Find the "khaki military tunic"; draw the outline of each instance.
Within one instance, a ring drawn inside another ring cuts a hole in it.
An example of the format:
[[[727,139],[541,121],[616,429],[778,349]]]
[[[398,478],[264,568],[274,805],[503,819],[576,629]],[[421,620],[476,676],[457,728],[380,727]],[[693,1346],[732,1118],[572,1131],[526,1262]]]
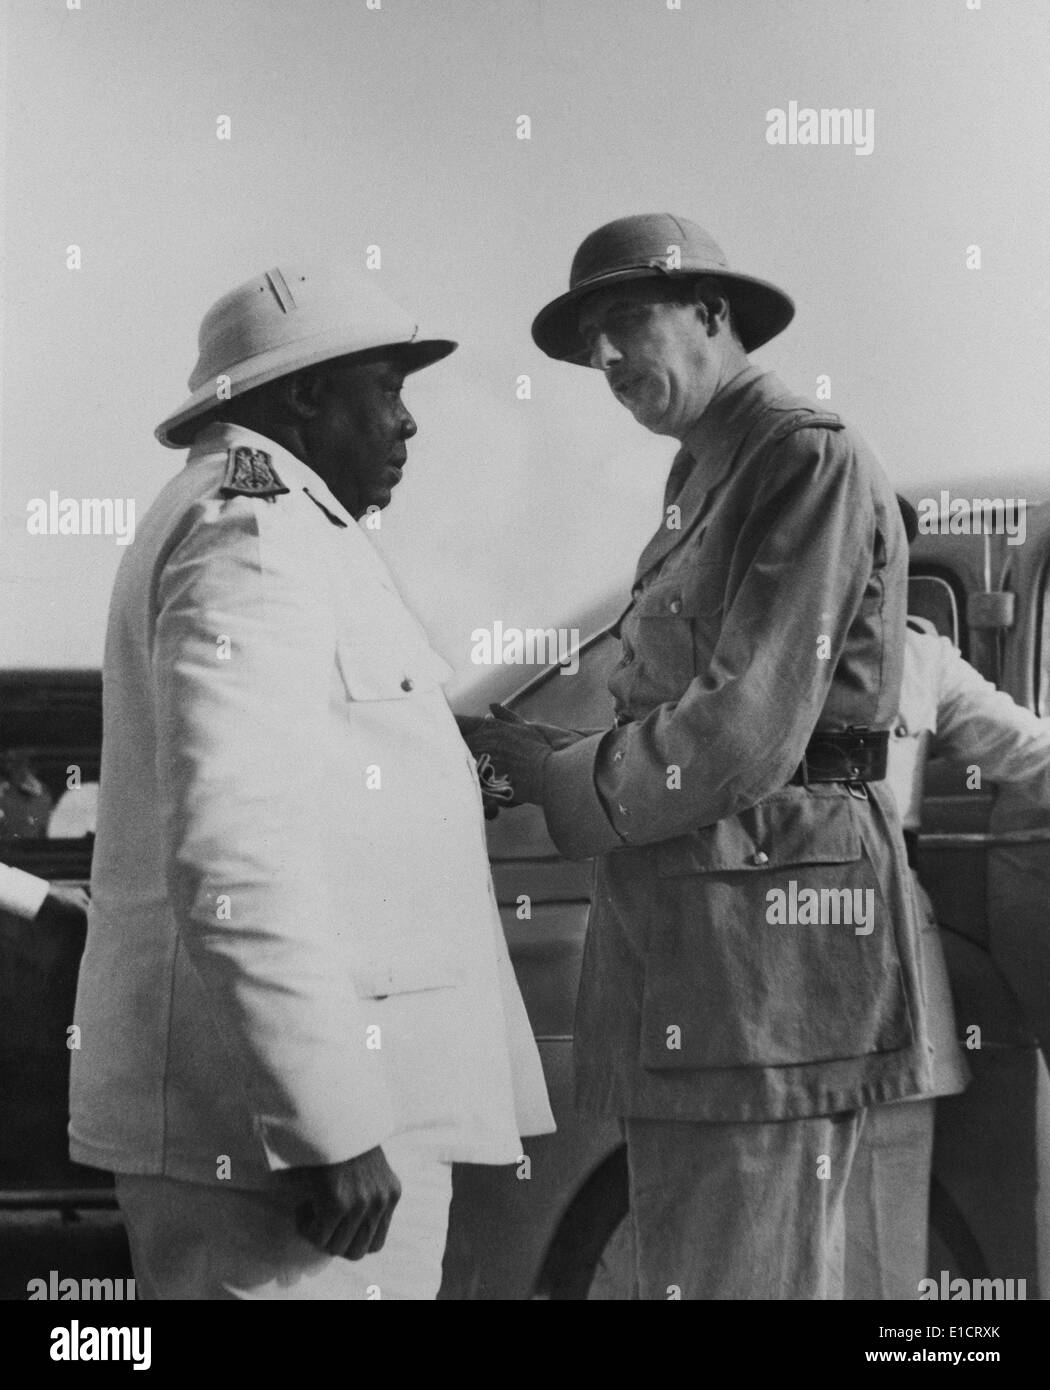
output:
[[[577,1098],[584,1109],[610,1115],[699,1120],[764,1120],[825,1114],[927,1093],[931,1084],[930,1053],[918,950],[919,924],[897,811],[884,783],[789,785],[813,731],[889,727],[899,706],[908,558],[893,489],[866,444],[837,418],[788,393],[776,377],[749,366],[723,388],[686,439],[669,478],[663,523],[640,558],[630,605],[620,621],[623,658],[610,680],[618,724],[550,756],[543,805],[554,842],[569,857],[599,856],[576,1020]],[[826,920],[810,920],[814,900]]]

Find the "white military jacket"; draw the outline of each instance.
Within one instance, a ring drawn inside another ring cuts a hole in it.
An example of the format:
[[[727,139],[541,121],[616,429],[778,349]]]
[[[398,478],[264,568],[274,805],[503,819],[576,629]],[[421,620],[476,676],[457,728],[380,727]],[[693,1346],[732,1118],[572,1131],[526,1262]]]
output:
[[[964,766],[978,764],[983,781],[1012,784],[1036,804],[1050,805],[1050,723],[1018,704],[969,665],[947,638],[909,626],[919,620],[909,618],[899,716],[890,739],[887,779],[899,807],[904,828],[919,829],[926,761],[931,756],[942,756]]]
[[[70,1151],[74,1160],[108,1169],[255,1186],[281,1167],[342,1161],[406,1130],[427,1130],[446,1159],[507,1164],[520,1155],[519,1135],[553,1129],[536,1047],[507,953],[491,884],[476,773],[440,686],[450,669],[431,649],[372,544],[315,473],[270,440],[237,426],[215,424],[198,436],[183,470],[158,496],[120,567],[111,606],[104,667],[104,740],[89,930],[75,1007],[80,1047],[72,1052]],[[237,451],[262,450],[288,492],[270,498],[229,493]]]
[[[984,780],[1015,784],[1030,800],[1050,805],[1050,724],[1017,704],[973,669],[948,639],[926,629],[916,630],[924,621],[909,616],[899,714],[892,731],[888,752],[887,781],[906,829],[919,831],[926,765],[930,756],[943,756],[962,766],[979,765]],[[969,1073],[958,1045],[948,977],[933,904],[916,874],[915,885],[924,920],[923,959],[936,1078],[933,1094],[949,1094],[961,1090]]]

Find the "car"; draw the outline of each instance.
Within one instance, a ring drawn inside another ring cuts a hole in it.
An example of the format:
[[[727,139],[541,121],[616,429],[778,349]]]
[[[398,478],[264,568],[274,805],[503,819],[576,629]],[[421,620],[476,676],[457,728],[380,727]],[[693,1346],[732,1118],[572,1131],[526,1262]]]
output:
[[[920,871],[938,912],[961,1034],[974,1077],[965,1093],[938,1101],[929,1224],[931,1276],[1025,1279],[1029,1299],[1050,1293],[1050,1079],[1046,1055],[1050,1032],[1050,811],[1035,810],[1006,788],[974,787],[965,770],[932,763],[927,774]],[[575,1114],[572,1098],[572,1022],[591,888],[592,864],[565,861],[550,841],[540,809],[524,805],[486,823],[492,874],[511,955],[539,1047],[558,1126],[557,1134],[525,1140],[519,1163],[506,1167],[457,1164],[441,1299],[619,1300],[631,1297],[626,1160],[618,1123]],[[17,1135],[0,1159],[0,1295],[24,1298],[27,1280],[57,1268],[69,1275],[128,1277],[127,1250],[107,1176],[71,1163],[65,1152],[67,1045],[81,935],[55,935],[6,917],[0,920],[0,998],[14,1010],[0,1029],[0,1104],[5,1133]],[[1039,715],[1050,716],[1050,505],[1028,507],[1025,545],[981,534],[924,534],[912,548],[908,608],[955,642],[982,673]],[[479,667],[452,692],[456,712],[478,715],[498,700],[522,717],[571,728],[606,728],[613,720],[606,680],[620,653],[613,629],[630,589],[628,575],[622,588],[564,626],[582,633],[576,672],[560,663]],[[76,767],[86,783],[98,774],[101,690],[97,672],[35,672],[0,674],[0,748],[23,750],[57,802]],[[22,838],[0,843],[5,860],[49,878],[86,883],[90,864],[90,836],[73,839]]]

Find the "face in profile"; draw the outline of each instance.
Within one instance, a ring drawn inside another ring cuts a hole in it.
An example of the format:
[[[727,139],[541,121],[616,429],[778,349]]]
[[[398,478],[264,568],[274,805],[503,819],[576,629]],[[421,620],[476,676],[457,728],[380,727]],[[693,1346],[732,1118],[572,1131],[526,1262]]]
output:
[[[317,411],[309,426],[310,463],[350,514],[359,519],[370,507],[385,508],[401,478],[407,457],[407,443],[418,429],[400,397],[406,372],[396,357],[365,361],[334,361],[319,371],[314,403]]]

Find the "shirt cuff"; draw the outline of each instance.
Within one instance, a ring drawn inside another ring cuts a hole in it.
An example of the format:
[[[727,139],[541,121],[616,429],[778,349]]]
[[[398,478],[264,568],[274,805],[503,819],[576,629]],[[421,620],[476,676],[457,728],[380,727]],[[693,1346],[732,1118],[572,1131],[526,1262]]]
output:
[[[625,841],[610,821],[595,783],[595,766],[601,744],[608,730],[584,738],[567,748],[553,752],[546,760],[543,789],[543,807],[549,834],[560,852],[570,859],[582,859],[620,847]]]
[[[5,865],[0,867],[0,908],[24,919],[31,920],[35,918],[50,890],[50,883],[46,880],[13,867]]]

